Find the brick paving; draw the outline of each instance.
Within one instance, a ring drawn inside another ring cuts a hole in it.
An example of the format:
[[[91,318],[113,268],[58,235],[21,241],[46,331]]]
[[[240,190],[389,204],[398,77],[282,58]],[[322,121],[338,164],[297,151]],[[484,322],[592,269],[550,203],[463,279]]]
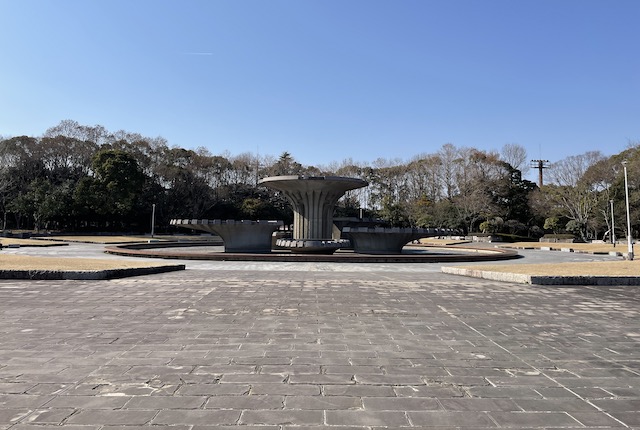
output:
[[[278,271],[276,266],[270,271],[217,271],[201,269],[109,281],[0,281],[0,430],[66,428],[79,430],[148,427],[156,429],[193,430],[242,428],[263,430],[417,428],[429,429],[542,428],[640,428],[640,290],[633,287],[536,287],[451,276],[439,273],[354,271]]]

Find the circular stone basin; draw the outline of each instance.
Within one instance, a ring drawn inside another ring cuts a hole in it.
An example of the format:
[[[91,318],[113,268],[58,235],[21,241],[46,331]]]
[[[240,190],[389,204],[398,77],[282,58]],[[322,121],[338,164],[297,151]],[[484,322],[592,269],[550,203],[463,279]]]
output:
[[[355,252],[361,254],[400,254],[403,248],[408,242],[422,238],[442,235],[451,234],[452,230],[429,228],[402,228],[394,227],[390,228],[376,227],[346,227],[341,231],[346,234],[351,238]]]
[[[169,223],[176,226],[185,228],[194,229],[217,234],[223,239],[225,251],[231,253],[235,252],[240,253],[267,253],[271,252],[272,240],[272,233],[284,225],[283,221],[279,220],[269,221],[259,220],[255,221],[251,220],[224,220],[216,219],[212,220],[204,219],[196,219],[188,220],[174,219]]]

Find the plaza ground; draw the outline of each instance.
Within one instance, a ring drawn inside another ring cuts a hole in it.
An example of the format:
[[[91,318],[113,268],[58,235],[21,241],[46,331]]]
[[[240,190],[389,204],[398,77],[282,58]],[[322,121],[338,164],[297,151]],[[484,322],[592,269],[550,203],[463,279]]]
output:
[[[57,428],[109,430],[142,427],[179,430],[239,428],[264,430],[421,428],[425,429],[546,428],[640,428],[640,291],[637,287],[603,286],[533,286],[446,275],[438,264],[340,264],[178,261],[187,265],[186,271],[105,281],[0,281],[0,429],[24,430]],[[46,257],[122,259],[101,254],[99,245],[73,244],[65,247],[3,250],[18,256],[34,253]],[[509,264],[618,261],[617,257],[527,250],[524,257]]]

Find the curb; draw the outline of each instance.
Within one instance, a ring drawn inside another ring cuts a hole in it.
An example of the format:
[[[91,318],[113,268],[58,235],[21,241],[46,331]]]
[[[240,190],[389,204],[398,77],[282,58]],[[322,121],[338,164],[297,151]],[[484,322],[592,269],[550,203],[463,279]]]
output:
[[[54,270],[0,270],[0,279],[18,279],[22,280],[26,279],[35,280],[104,280],[163,273],[174,271],[185,270],[186,265],[164,265],[162,266],[118,269],[74,271]]]
[[[518,283],[533,285],[593,285],[604,286],[608,285],[623,286],[640,286],[640,277],[632,276],[541,276],[503,272],[488,271],[475,269],[468,269],[460,267],[441,267],[442,273],[499,281]]]

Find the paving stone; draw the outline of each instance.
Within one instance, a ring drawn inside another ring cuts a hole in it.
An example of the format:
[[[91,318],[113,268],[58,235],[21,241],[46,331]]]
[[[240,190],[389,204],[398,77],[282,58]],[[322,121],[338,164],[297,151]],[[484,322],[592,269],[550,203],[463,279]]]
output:
[[[628,426],[640,426],[640,411],[632,411],[624,412],[611,412],[610,415],[622,422]]]
[[[465,394],[464,390],[459,387],[446,387],[420,385],[422,386],[394,386],[393,389],[398,397],[426,397],[449,398],[463,397]]]
[[[291,365],[268,365],[260,366],[259,373],[264,374],[281,374],[285,375],[304,374],[320,374],[321,370],[320,366],[312,365],[293,364]]]
[[[259,425],[261,426],[254,426],[246,425],[241,427],[237,426],[229,426],[225,425],[215,426],[198,425],[191,427],[186,430],[238,430],[239,427],[242,430],[281,430],[281,426],[277,425],[271,426]],[[173,430],[175,426],[167,427],[167,430]],[[295,427],[299,430],[300,430],[300,427]],[[309,429],[305,426],[305,430]],[[155,430],[155,425],[153,429]]]
[[[185,425],[177,425],[175,426],[155,426],[149,427],[155,430],[191,430],[193,426]],[[132,430],[132,426],[117,426],[107,425],[103,427],[102,426],[101,430]],[[67,427],[65,424],[65,429]]]
[[[5,425],[14,424],[18,422],[23,418],[30,414],[33,410],[24,408],[18,409],[10,409],[0,409],[0,425]]]
[[[538,387],[494,387],[465,387],[465,391],[471,396],[485,398],[510,398],[533,399],[540,399],[543,397],[540,393]]]
[[[387,427],[402,426],[409,426],[405,412],[396,411],[392,412],[386,411],[360,411],[338,410],[328,410],[326,413],[326,424],[332,426],[383,426]]]
[[[236,395],[239,396],[248,394],[252,386],[248,384],[216,384],[202,383],[200,384],[185,384],[179,387],[176,393],[180,395],[189,396],[209,395],[214,396]]]
[[[575,398],[570,399],[566,399],[561,399],[542,400],[534,399],[528,399],[516,400],[516,403],[525,411],[565,411],[570,412],[579,411],[592,412],[596,410],[594,406],[583,400]]]
[[[319,385],[307,384],[275,384],[272,383],[268,384],[255,384],[251,386],[251,395],[271,395],[310,396],[321,395],[321,388]]]
[[[60,425],[54,424],[19,424],[9,427],[14,430],[60,430]],[[100,425],[75,425],[65,424],[64,427],[65,430],[97,430],[105,428],[106,429],[107,427]]]
[[[204,407],[207,409],[241,409],[239,410],[250,409],[262,410],[271,409],[282,409],[285,401],[284,396],[268,395],[247,395],[243,396],[213,396],[208,399]]]
[[[43,396],[33,395],[17,394],[13,395],[5,394],[0,396],[0,409],[15,409],[24,407],[25,408],[37,408],[42,406],[48,402],[54,397],[50,396]]]
[[[32,424],[49,424],[60,425],[77,410],[73,409],[55,408],[57,409],[39,409],[30,414],[25,421],[26,421]]]
[[[359,385],[327,385],[322,387],[322,390],[325,396],[341,396],[364,397],[395,397],[396,394],[393,386],[389,386]]]
[[[616,419],[612,416],[606,413],[602,412],[570,412],[569,414],[575,419],[581,423],[585,426],[590,427],[598,426],[605,427],[612,427],[616,428],[622,426],[621,421]],[[625,424],[633,425],[633,422],[625,422]]]
[[[326,410],[362,409],[362,401],[360,397],[344,396],[288,396],[284,403],[286,409]]]
[[[231,425],[236,423],[240,417],[241,411],[223,410],[162,410],[153,418],[152,425],[167,425],[171,426],[180,425],[214,425],[218,424],[227,425]]]
[[[355,375],[355,379],[358,384],[381,385],[424,385],[426,384],[420,375],[381,375],[359,374]]]
[[[640,411],[640,399],[622,399],[611,399],[593,400],[593,404],[605,411]]]
[[[283,382],[286,378],[282,375],[270,374],[233,374],[225,374],[220,380],[220,384],[232,383],[236,384],[241,383],[254,384],[275,383],[279,383]]]
[[[331,430],[363,430],[363,427],[359,426],[331,426]],[[327,430],[327,426],[305,426],[303,430]],[[286,425],[282,426],[282,430],[300,430],[300,427],[294,426],[290,426]]]
[[[381,375],[384,373],[381,367],[377,366],[348,366],[328,365],[322,367],[323,373],[328,374],[347,374],[351,375],[358,374],[374,374]]]
[[[85,409],[69,417],[66,423],[73,424],[102,424],[107,423],[113,425],[143,425],[150,422],[153,417],[157,414],[157,411],[108,410]]]
[[[497,427],[494,421],[484,412],[475,411],[471,412],[432,411],[410,411],[407,414],[413,426],[429,426],[436,427],[443,426],[466,427]]]
[[[334,385],[355,384],[355,380],[353,379],[353,375],[349,374],[341,374],[327,375],[323,374],[319,375],[312,375],[304,374],[302,375],[291,375],[289,379],[289,384],[311,384],[330,385]]]
[[[224,425],[216,426],[197,425],[188,428],[191,430],[238,430],[239,426],[228,426]],[[261,426],[245,426],[239,427],[243,430],[281,430],[281,426],[276,425],[271,426],[259,425]],[[175,426],[167,427],[167,430],[173,430]],[[297,427],[297,430],[300,430],[300,427]],[[306,426],[305,430],[309,429]],[[153,429],[155,430],[155,425]]]
[[[31,389],[38,385],[31,383],[0,383],[0,394],[25,394]],[[31,393],[34,394],[43,394],[41,393]]]
[[[435,399],[420,397],[403,397],[389,398],[374,397],[370,398],[363,398],[362,400],[365,410],[376,411],[407,411],[430,410],[436,410],[441,409],[440,403]]]
[[[116,409],[121,408],[132,398],[129,396],[77,396],[65,395],[63,396],[58,396],[54,398],[46,404],[46,407],[51,408],[65,408],[88,409]]]
[[[510,399],[493,399],[471,398],[460,398],[452,399],[440,398],[439,401],[443,408],[450,411],[520,411],[522,410],[517,403]]]
[[[323,424],[323,412],[314,410],[284,410],[280,411],[262,410],[248,410],[243,412],[239,424],[244,425],[251,425],[255,424],[266,425],[279,425],[294,424],[303,426],[312,425],[319,425]]]
[[[157,409],[199,409],[204,405],[207,399],[206,397],[198,396],[136,396],[127,402],[124,407],[126,409],[140,409],[144,410]]]
[[[556,427],[577,426],[581,424],[567,413],[549,412],[490,412],[491,417],[502,427],[526,426],[537,427]]]
[[[63,393],[68,390],[71,386],[66,384],[37,384],[31,388],[26,391],[26,394],[35,395],[52,395],[59,394]]]

